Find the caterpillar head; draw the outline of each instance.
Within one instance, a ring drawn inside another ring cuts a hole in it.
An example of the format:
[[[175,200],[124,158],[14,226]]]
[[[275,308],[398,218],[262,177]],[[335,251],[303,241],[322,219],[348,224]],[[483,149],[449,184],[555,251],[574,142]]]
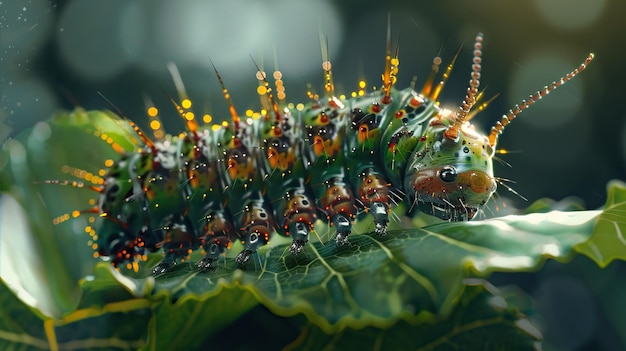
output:
[[[442,219],[455,221],[472,219],[482,206],[490,199],[497,187],[497,180],[493,175],[493,158],[496,151],[497,138],[508,124],[521,112],[586,68],[593,58],[593,53],[577,68],[557,81],[530,96],[529,100],[524,100],[507,113],[492,127],[489,135],[485,136],[477,132],[470,121],[488,102],[474,109],[476,103],[483,95],[478,92],[481,66],[482,33],[476,37],[471,78],[465,98],[456,112],[440,109],[420,137],[407,165],[404,186],[415,208]]]
[[[472,219],[482,205],[484,205],[496,190],[496,182],[493,175],[492,160],[494,153],[494,148],[490,145],[487,137],[476,132],[473,126],[467,122],[459,126],[455,134],[451,135],[450,128],[455,124],[444,115],[432,120],[430,126],[420,138],[417,146],[409,161],[405,181],[405,189],[412,194],[412,199],[419,210],[443,219],[456,221]]]

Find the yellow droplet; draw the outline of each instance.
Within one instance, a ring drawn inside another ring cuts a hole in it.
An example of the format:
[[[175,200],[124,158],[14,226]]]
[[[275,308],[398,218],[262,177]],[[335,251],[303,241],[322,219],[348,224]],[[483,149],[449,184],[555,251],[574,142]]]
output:
[[[160,129],[161,128],[161,124],[160,121],[156,120],[152,120],[151,122],[150,120],[150,128],[155,131]]]
[[[72,211],[72,217],[75,218],[79,217],[80,216],[80,212],[81,211],[76,210]]]
[[[366,81],[362,80],[360,82],[359,80],[358,87],[361,89],[365,89],[366,87]]]
[[[303,103],[299,103],[296,105],[296,109],[299,111],[303,111],[304,109],[304,105]]]
[[[189,121],[190,121],[194,120],[195,116],[193,112],[189,111],[185,113],[185,118]]]
[[[212,122],[212,116],[210,114],[206,114],[204,115],[203,116],[203,122],[207,124]]]
[[[112,159],[107,159],[105,162],[105,167],[109,167],[113,166],[114,162]]]
[[[261,86],[257,87],[257,93],[260,95],[265,95],[267,92],[267,88],[264,86]]]
[[[147,109],[147,112],[150,117],[154,117],[158,115],[158,109],[156,107],[152,106]]]
[[[191,100],[187,99],[183,99],[185,100],[182,100],[181,105],[183,108],[188,109],[192,106],[192,104]]]

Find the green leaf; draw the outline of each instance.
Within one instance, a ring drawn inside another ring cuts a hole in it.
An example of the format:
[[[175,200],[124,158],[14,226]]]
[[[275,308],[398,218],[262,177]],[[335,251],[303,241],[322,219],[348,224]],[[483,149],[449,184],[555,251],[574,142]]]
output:
[[[1,273],[4,279],[11,279],[10,284],[20,288],[34,299],[41,311],[49,316],[57,317],[74,309],[80,294],[76,281],[92,271],[95,262],[92,258],[93,251],[88,245],[83,228],[87,225],[87,219],[83,217],[64,221],[57,220],[64,216],[70,219],[72,210],[83,210],[90,207],[89,200],[95,198],[97,194],[87,189],[71,189],[67,186],[43,184],[45,180],[77,180],[76,175],[93,180],[106,159],[119,157],[107,141],[113,142],[121,148],[132,149],[136,139],[132,132],[125,129],[115,122],[118,118],[109,112],[95,111],[86,112],[80,108],[70,113],[59,113],[48,122],[40,122],[31,130],[4,144],[0,154],[0,208],[7,217],[3,220],[0,215],[0,248],[5,259],[11,263],[3,265]],[[88,180],[82,180],[86,185],[90,185]],[[35,281],[29,276],[37,276]],[[53,226],[53,221],[60,222]]]
[[[213,292],[200,295],[189,294],[177,300],[173,300],[171,295],[165,291],[153,296],[133,296],[129,290],[133,284],[127,281],[127,285],[120,285],[120,281],[126,279],[108,265],[98,264],[95,274],[82,281],[81,286],[84,294],[76,310],[58,319],[52,319],[35,313],[25,305],[0,281],[0,300],[6,308],[0,309],[0,349],[51,350],[125,350],[142,348],[153,350],[189,349],[197,346],[213,334],[237,320],[240,316],[258,303],[250,291],[237,285],[223,283]]]
[[[573,212],[556,212],[506,217],[470,223],[446,223],[413,230],[391,232],[384,238],[368,235],[352,235],[350,247],[337,249],[334,244],[310,244],[301,257],[286,255],[287,247],[282,245],[266,251],[262,256],[263,266],[255,271],[252,263],[243,271],[237,271],[235,263],[230,258],[215,272],[201,273],[186,264],[156,279],[155,291],[169,291],[173,296],[206,293],[218,288],[221,281],[237,282],[252,290],[261,302],[276,314],[290,316],[301,313],[326,332],[331,333],[345,328],[382,327],[389,326],[401,319],[414,323],[432,321],[435,316],[449,314],[461,294],[463,279],[476,276],[487,276],[494,271],[528,271],[538,269],[548,257],[567,261],[574,253],[572,247],[585,241],[592,230],[599,211]]]
[[[171,295],[166,291],[162,291],[158,296],[162,298],[153,308],[154,315],[150,323],[150,329],[151,337],[145,349],[154,350],[172,350],[198,347],[206,338],[236,321],[242,314],[259,303],[249,289],[236,284],[228,284],[224,282],[210,293],[194,294],[188,294],[177,300],[173,300]]]
[[[605,267],[611,262],[616,259],[626,260],[626,184],[620,181],[611,181],[608,186],[608,196],[603,213],[599,216],[597,224],[590,239],[576,247],[577,251],[589,257],[593,260],[601,267]]]
[[[585,209],[580,199],[575,197],[569,197],[559,201],[547,198],[543,198],[536,201],[522,211],[523,214],[542,213],[548,212],[556,210],[561,211],[579,211]]]
[[[455,309],[447,318],[438,318],[436,323],[413,324],[402,320],[388,328],[368,327],[360,330],[350,329],[343,330],[334,335],[327,334],[315,325],[310,324],[304,327],[300,336],[287,346],[284,350],[345,350],[349,349],[368,350],[400,350],[407,349],[424,351],[431,350],[457,350],[461,349],[476,350],[498,349],[505,350],[537,350],[543,337],[538,329],[523,315],[501,295],[500,291],[487,283],[477,279],[468,279]]]
[[[30,308],[23,303],[5,284],[0,278],[0,309],[0,349],[5,350],[15,349],[18,350],[45,350],[49,349],[46,334],[41,316],[39,316]]]

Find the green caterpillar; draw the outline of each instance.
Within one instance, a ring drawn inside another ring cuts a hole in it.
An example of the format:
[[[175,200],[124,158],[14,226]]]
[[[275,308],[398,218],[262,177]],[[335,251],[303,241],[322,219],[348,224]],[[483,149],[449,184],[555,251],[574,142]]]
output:
[[[435,82],[441,61],[436,57],[431,73],[421,90],[395,89],[399,60],[388,42],[381,88],[365,94],[364,87],[350,99],[335,95],[330,61],[322,63],[325,82],[323,98],[309,92],[310,103],[286,104],[280,71],[274,72],[275,88],[271,87],[262,71],[257,74],[262,111],[239,116],[216,69],[217,76],[230,109],[231,121],[212,127],[199,125],[184,92],[180,90],[181,102],[173,102],[188,128],[178,136],[162,136],[153,142],[133,122],[117,117],[120,128],[132,128],[141,147],[134,150],[119,150],[120,159],[109,163],[101,184],[91,188],[100,194],[95,208],[82,212],[98,213],[101,218],[88,231],[97,233],[97,251],[99,256],[110,259],[114,266],[133,261],[147,253],[163,248],[164,258],[152,271],[157,276],[201,246],[206,253],[196,266],[204,271],[216,267],[218,259],[234,240],[242,240],[243,249],[234,260],[243,266],[274,231],[292,238],[290,253],[296,255],[303,250],[318,219],[328,223],[336,232],[334,239],[337,246],[348,244],[353,222],[364,216],[372,216],[377,235],[386,235],[390,211],[396,202],[405,201],[410,215],[419,211],[450,221],[469,221],[491,197],[498,185],[492,167],[498,136],[518,114],[583,70],[593,60],[593,53],[574,71],[534,94],[511,110],[485,135],[475,130],[470,120],[489,103],[479,103],[483,97],[479,89],[483,35],[478,33],[475,40],[472,72],[467,93],[457,111],[441,109],[438,98],[454,64],[448,65],[439,83]],[[157,122],[152,128],[163,135]]]

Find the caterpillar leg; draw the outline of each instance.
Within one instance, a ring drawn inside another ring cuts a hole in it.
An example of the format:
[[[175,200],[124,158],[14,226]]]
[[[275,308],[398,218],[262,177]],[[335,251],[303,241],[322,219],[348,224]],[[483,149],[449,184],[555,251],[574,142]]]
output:
[[[310,231],[312,230],[316,218],[315,211],[314,202],[305,192],[303,183],[300,188],[294,192],[288,191],[283,198],[284,208],[283,215],[284,221],[282,226],[286,230],[286,234],[292,237],[292,244],[289,250],[292,255],[298,255],[309,240]]]
[[[231,238],[235,233],[231,222],[226,216],[224,212],[218,211],[207,216],[207,224],[205,228],[206,235],[201,239],[202,245],[205,251],[205,256],[197,264],[197,268],[201,270],[208,270],[216,267],[216,263],[219,258],[226,250],[230,248],[231,242]]]
[[[331,225],[335,227],[336,231],[335,240],[338,247],[348,243],[348,237],[351,233],[352,223],[356,215],[356,209],[351,189],[341,179],[335,178],[326,182],[327,186],[326,190],[320,201]]]
[[[310,225],[308,225],[303,222],[296,222],[291,225],[289,229],[290,235],[292,236],[293,240],[289,250],[292,255],[298,255],[309,240],[310,229]]]
[[[388,215],[390,207],[389,202],[389,195],[388,182],[383,179],[377,172],[370,168],[360,175],[361,180],[359,190],[360,201],[365,206],[367,210],[372,216],[374,220],[376,234],[380,236],[386,235],[387,231],[387,225],[389,221],[389,215]]]
[[[387,234],[387,225],[389,221],[388,210],[389,212],[389,207],[388,203],[380,202],[372,202],[369,207],[369,210],[374,219],[375,227],[375,233],[380,236],[383,236]]]
[[[214,238],[208,243],[203,246],[206,252],[205,256],[199,261],[196,265],[199,270],[210,270],[217,267],[216,263],[221,255],[230,247],[230,241],[227,237],[223,236]]]
[[[168,255],[166,252],[166,254],[162,261],[160,262],[153,268],[152,273],[155,277],[166,272],[172,268],[176,263],[176,257],[172,255]]]
[[[178,244],[163,246],[165,255],[161,262],[158,263],[153,269],[152,273],[156,276],[164,273],[168,271],[177,264],[178,259],[183,258],[188,256],[190,252],[194,250],[194,247],[189,243],[176,243]]]
[[[174,218],[174,220],[170,225],[163,228],[165,231],[165,235],[162,247],[165,255],[161,262],[154,267],[152,271],[153,275],[159,275],[164,273],[171,269],[177,263],[178,259],[182,259],[189,256],[192,251],[198,247],[197,242],[186,217],[179,215]]]
[[[260,240],[259,233],[254,232],[246,235],[244,242],[244,249],[236,256],[235,260],[238,265],[243,265],[249,261],[251,257],[257,250],[260,244]]]
[[[243,243],[245,248],[236,256],[235,260],[239,265],[243,265],[248,262],[251,256],[256,252],[259,247],[268,243],[270,234],[273,230],[273,219],[265,209],[262,202],[254,202],[247,206],[246,207],[242,230],[246,232]]]
[[[352,222],[351,218],[345,214],[339,213],[332,217],[332,225],[334,225],[336,229],[336,233],[335,240],[337,246],[342,246],[348,243],[348,237],[351,232]]]

